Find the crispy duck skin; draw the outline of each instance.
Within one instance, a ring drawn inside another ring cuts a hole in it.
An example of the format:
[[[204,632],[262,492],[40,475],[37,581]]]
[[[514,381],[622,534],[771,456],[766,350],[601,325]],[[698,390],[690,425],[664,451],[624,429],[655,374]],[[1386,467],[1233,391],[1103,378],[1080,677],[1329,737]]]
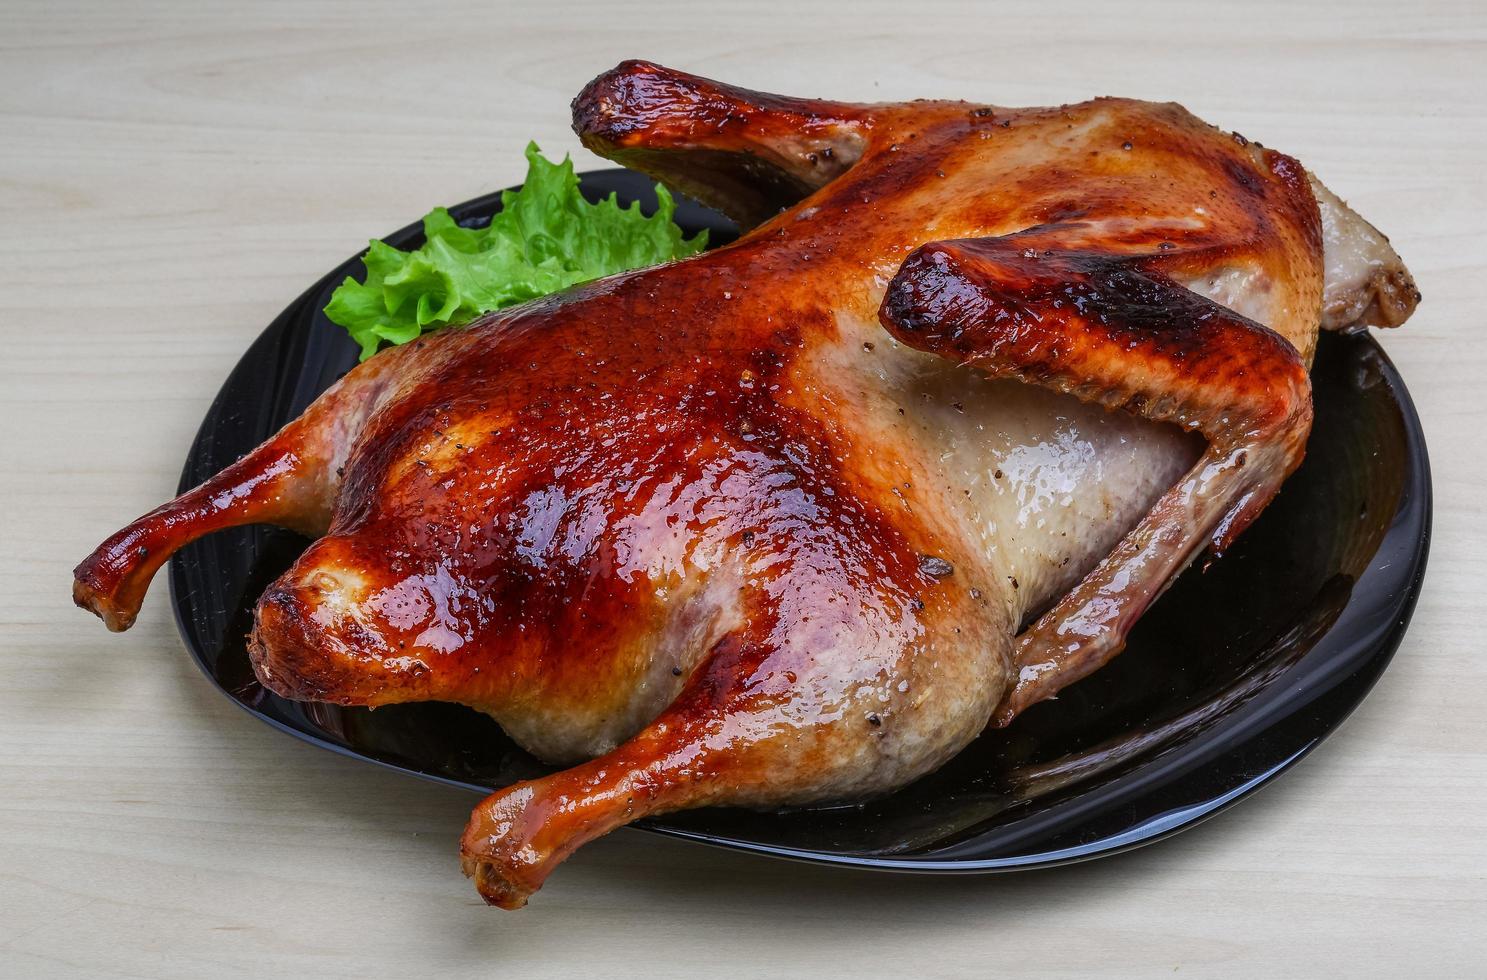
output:
[[[587,841],[643,816],[708,805],[775,807],[857,799],[890,791],[940,766],[989,723],[1002,724],[1115,657],[1133,623],[1205,546],[1219,552],[1257,516],[1301,460],[1313,413],[1307,369],[1319,330],[1402,323],[1420,297],[1388,241],[1287,156],[1206,125],[1178,106],[1109,98],[1054,108],[1015,109],[944,101],[859,105],[763,95],[637,61],[597,77],[574,102],[575,128],[586,146],[730,214],[751,230],[734,244],[673,265],[608,278],[383,352],[355,369],[273,439],[210,481],[119,531],[76,569],[75,598],[116,630],[131,625],[151,576],[172,551],[206,532],[251,522],[279,522],[319,538],[259,600],[249,653],[262,684],[285,697],[363,706],[443,699],[485,710],[528,750],[565,770],[499,790],[477,807],[461,845],[464,866],[488,902],[520,908],[561,860]]]

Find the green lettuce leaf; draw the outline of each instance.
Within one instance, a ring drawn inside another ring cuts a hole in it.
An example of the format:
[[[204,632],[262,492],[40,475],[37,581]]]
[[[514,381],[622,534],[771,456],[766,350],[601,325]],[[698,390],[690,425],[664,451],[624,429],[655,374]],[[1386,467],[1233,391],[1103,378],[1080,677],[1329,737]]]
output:
[[[373,355],[383,343],[401,344],[442,326],[465,323],[484,313],[526,301],[600,277],[691,256],[706,247],[706,231],[687,240],[674,221],[675,202],[663,186],[657,185],[658,210],[646,217],[637,205],[621,208],[613,194],[593,205],[581,196],[571,159],[553,164],[531,142],[525,152],[529,168],[523,188],[502,193],[502,208],[485,228],[460,227],[445,208],[436,208],[423,219],[425,245],[407,253],[374,240],[363,258],[367,273],[364,284],[349,276],[333,293],[324,312],[362,346],[362,361]]]

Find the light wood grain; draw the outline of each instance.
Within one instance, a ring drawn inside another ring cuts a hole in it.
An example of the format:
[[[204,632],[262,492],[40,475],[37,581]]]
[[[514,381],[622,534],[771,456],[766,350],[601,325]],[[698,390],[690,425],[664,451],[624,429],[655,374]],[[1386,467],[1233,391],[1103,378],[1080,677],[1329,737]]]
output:
[[[827,976],[1482,975],[1479,933],[1487,906],[1487,653],[1476,631],[1487,567],[1483,320],[1475,292],[1487,281],[1487,18],[1480,3],[845,4],[475,3],[24,3],[0,2],[0,778],[0,976]],[[1034,105],[1106,93],[1179,100],[1204,117],[1297,155],[1393,238],[1427,297],[1414,321],[1384,341],[1414,390],[1435,460],[1437,531],[1426,592],[1395,664],[1351,721],[1292,773],[1240,808],[1159,846],[1083,867],[992,879],[882,877],[776,863],[624,831],[583,850],[520,915],[485,910],[458,873],[453,845],[473,799],[320,752],[267,729],[222,700],[188,662],[159,589],[131,633],[113,637],[69,603],[69,568],[112,529],[171,495],[186,446],[213,393],[250,339],[315,275],[439,201],[459,201],[519,179],[523,143],[574,151],[566,103],[592,74],[637,55],[759,88],[853,99],[953,96]]]

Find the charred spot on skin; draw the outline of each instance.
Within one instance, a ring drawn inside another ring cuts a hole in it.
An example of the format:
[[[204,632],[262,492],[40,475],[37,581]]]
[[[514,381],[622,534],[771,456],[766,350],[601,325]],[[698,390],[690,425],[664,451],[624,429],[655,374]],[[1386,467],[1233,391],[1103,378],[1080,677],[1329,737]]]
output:
[[[942,579],[954,575],[954,565],[942,557],[931,555],[922,555],[919,560],[919,568],[922,574],[933,579]]]
[[[1252,195],[1258,196],[1263,194],[1263,186],[1258,178],[1245,165],[1238,161],[1226,159],[1223,164],[1226,171],[1232,180],[1246,191]]]

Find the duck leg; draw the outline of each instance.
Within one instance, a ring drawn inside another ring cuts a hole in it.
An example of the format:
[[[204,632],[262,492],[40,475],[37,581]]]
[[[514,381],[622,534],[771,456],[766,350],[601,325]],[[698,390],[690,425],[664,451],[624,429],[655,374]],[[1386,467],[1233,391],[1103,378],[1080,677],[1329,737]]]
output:
[[[168,557],[183,546],[213,531],[254,523],[277,524],[315,537],[326,532],[339,479],[336,471],[348,457],[350,446],[400,359],[392,354],[366,361],[318,398],[304,413],[246,456],[197,487],[154,509],[107,539],[74,570],[74,601],[99,616],[111,631],[124,631],[133,625],[151,579]]]
[[[822,574],[834,578],[830,556],[817,554],[770,584],[752,590],[744,622],[708,644],[677,698],[654,721],[606,755],[565,771],[500,789],[475,809],[461,843],[462,864],[487,902],[508,909],[521,907],[559,863],[586,842],[646,816],[711,805],[772,808],[868,797],[899,787],[944,763],[984,728],[999,695],[1010,686],[1011,629],[1000,619],[985,621],[966,657],[950,652],[969,610],[964,591],[931,582],[868,577],[862,561],[839,562],[841,588],[823,589]],[[799,615],[808,606],[814,618]]]
[[[475,808],[461,841],[462,865],[487,903],[508,909],[521,908],[557,866],[583,844],[647,816],[712,805],[777,807],[853,797],[905,778],[904,765],[916,774],[941,763],[984,723],[989,703],[978,713],[957,711],[956,701],[947,696],[945,725],[955,743],[940,740],[940,726],[925,734],[912,731],[918,719],[897,716],[875,696],[881,685],[864,685],[825,704],[808,695],[837,680],[824,671],[817,677],[800,677],[788,690],[771,676],[770,660],[789,659],[803,675],[802,661],[756,645],[741,633],[728,635],[717,644],[674,704],[649,726],[610,753],[576,767],[500,789]],[[912,759],[897,758],[901,738],[914,751]]]
[[[1278,334],[1180,286],[1169,273],[1191,274],[1205,257],[1124,233],[1106,238],[1097,224],[1047,225],[1002,238],[929,243],[910,256],[888,288],[879,316],[894,337],[918,349],[934,352],[998,377],[1016,378],[1202,433],[1210,444],[1194,467],[1082,581],[1018,637],[1014,657],[1017,680],[995,712],[998,725],[1097,669],[1119,653],[1133,624],[1206,543],[1219,553],[1260,513],[1301,460],[1312,417],[1309,377],[1299,352]]]

